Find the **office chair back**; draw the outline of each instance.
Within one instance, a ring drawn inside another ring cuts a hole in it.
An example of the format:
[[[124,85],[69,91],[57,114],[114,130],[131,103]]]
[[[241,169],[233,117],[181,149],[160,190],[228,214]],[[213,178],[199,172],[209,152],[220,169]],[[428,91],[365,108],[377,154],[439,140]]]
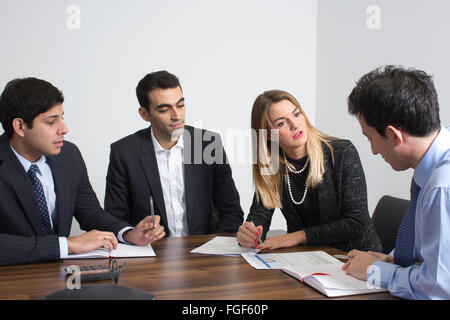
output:
[[[399,226],[404,215],[409,205],[410,201],[403,199],[385,195],[379,201],[372,216],[372,220],[377,233],[380,238],[384,253],[387,254],[395,247],[396,238]]]

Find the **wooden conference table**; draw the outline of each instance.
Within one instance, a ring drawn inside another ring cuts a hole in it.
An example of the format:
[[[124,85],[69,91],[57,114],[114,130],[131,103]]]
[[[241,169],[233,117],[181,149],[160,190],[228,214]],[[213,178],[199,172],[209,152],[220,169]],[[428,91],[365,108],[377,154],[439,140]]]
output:
[[[314,299],[328,299],[324,295],[284,273],[280,270],[256,270],[240,257],[234,257],[191,254],[190,251],[210,240],[217,235],[204,235],[179,238],[164,238],[153,245],[157,257],[119,259],[119,263],[126,262],[126,266],[120,278],[119,284],[149,291],[155,295],[157,300],[194,300],[198,299],[209,300],[261,300]],[[108,259],[82,259],[14,266],[0,267],[0,299],[41,299],[52,292],[66,288],[65,268],[71,265],[82,265],[108,264]],[[283,252],[323,250],[331,254],[344,254],[340,250],[329,247],[315,247],[299,246],[294,248],[273,250],[278,253]],[[396,299],[387,292],[345,297],[339,299],[361,299],[365,300]],[[109,280],[94,283],[111,283]]]

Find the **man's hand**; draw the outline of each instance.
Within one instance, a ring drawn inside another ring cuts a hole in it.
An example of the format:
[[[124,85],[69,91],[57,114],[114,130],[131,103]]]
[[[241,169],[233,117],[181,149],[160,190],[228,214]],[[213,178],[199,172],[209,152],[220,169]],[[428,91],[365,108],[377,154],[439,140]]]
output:
[[[114,234],[110,232],[105,232],[94,230],[92,230],[79,236],[67,238],[68,246],[68,254],[79,254],[86,253],[104,246],[108,246],[110,251],[117,248],[118,242]]]
[[[353,250],[348,253],[349,258],[350,258],[348,262],[341,268],[348,274],[358,279],[366,281],[367,275],[367,271],[368,267],[378,260],[382,261],[382,259],[387,259],[383,253],[379,255],[373,252],[364,252],[357,250]]]
[[[128,230],[123,234],[123,238],[126,242],[134,245],[145,246],[163,238],[165,235],[164,227],[159,224],[160,220],[160,216],[155,214],[155,222],[153,226],[152,216],[148,216],[143,219],[132,229]]]
[[[392,256],[385,254],[377,252],[369,251],[368,252],[368,253],[374,256],[379,261],[387,262],[390,263],[394,263],[394,258]]]

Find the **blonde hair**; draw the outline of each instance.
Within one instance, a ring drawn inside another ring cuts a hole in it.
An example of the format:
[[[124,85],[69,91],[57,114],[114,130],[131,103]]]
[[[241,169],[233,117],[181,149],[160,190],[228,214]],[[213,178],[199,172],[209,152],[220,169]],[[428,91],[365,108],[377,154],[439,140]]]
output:
[[[257,132],[261,130],[270,130],[268,114],[268,110],[272,104],[284,100],[288,100],[297,107],[304,117],[307,129],[307,136],[306,149],[309,160],[310,167],[306,183],[307,188],[315,188],[322,182],[323,176],[325,170],[322,143],[326,145],[333,154],[330,142],[335,138],[313,127],[297,100],[287,92],[279,90],[271,90],[263,93],[257,97],[253,105],[251,117],[251,128]],[[257,200],[261,200],[263,204],[266,208],[273,208],[277,207],[282,208],[281,199],[282,186],[284,179],[284,173],[287,165],[295,169],[293,165],[285,162],[282,156],[280,157],[281,148],[277,148],[277,154],[272,154],[270,146],[271,141],[267,138],[257,133],[254,137],[253,142],[253,150],[256,150],[256,163],[252,164],[253,170],[253,179],[255,187]],[[272,174],[263,174],[267,169],[268,166],[279,168]]]

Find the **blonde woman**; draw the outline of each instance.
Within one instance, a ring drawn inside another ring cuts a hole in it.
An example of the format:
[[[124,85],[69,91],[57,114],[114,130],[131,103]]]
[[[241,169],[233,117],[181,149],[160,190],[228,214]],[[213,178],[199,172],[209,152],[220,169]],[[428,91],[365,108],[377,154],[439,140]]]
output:
[[[253,202],[247,220],[239,229],[237,233],[238,242],[244,247],[257,247],[265,249],[274,249],[284,247],[290,247],[302,244],[311,245],[328,245],[347,251],[352,249],[382,251],[380,242],[368,213],[366,186],[364,174],[357,151],[350,141],[335,138],[314,128],[309,121],[296,99],[289,93],[278,90],[271,90],[259,95],[253,105],[251,121],[252,129],[258,132],[265,129],[268,133],[265,139],[263,134],[257,134],[256,142],[258,159],[253,166],[253,178],[256,190]],[[287,222],[288,234],[264,239],[270,226],[273,213],[276,207],[280,208]],[[271,167],[278,169],[271,173],[267,166],[268,159],[272,159]],[[271,154],[271,144],[278,140],[275,154]],[[259,235],[266,241],[261,245],[257,243]]]

